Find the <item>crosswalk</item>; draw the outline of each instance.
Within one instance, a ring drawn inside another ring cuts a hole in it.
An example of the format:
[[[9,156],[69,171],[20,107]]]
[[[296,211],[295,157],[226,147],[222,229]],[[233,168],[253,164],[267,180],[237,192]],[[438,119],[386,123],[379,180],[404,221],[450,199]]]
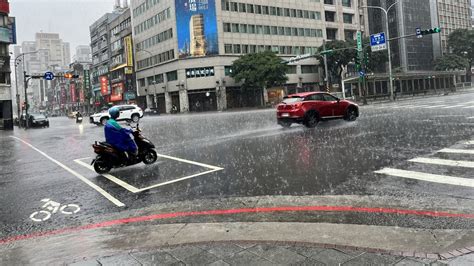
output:
[[[395,105],[391,104],[384,105],[384,104],[377,105],[373,105],[372,107],[373,109],[382,110],[382,109],[389,110],[394,109],[392,110],[416,109],[442,109],[440,110],[447,109],[445,110],[454,109],[474,109],[474,101],[469,101],[462,103],[448,103],[441,101],[435,101],[437,102],[423,103],[413,103],[407,104],[409,103]]]
[[[438,173],[431,173],[424,171],[416,171],[409,169],[384,168],[373,172],[375,173],[396,178],[404,178],[434,183],[474,188],[474,140],[469,140],[457,145],[454,147],[445,148],[438,151],[433,156],[419,157],[408,160],[411,164],[432,165],[439,167],[446,167],[450,170],[457,169],[456,173],[460,174],[462,176],[442,175]],[[457,160],[447,159],[445,158],[450,155],[455,155]],[[432,168],[436,170],[440,168]],[[449,173],[454,171],[446,171]],[[423,167],[425,170],[427,167]]]

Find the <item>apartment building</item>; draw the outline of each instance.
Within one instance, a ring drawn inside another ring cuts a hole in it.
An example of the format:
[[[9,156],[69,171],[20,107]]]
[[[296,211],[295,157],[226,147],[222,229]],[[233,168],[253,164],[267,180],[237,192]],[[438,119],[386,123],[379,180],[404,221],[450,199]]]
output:
[[[449,53],[448,41],[448,37],[450,33],[457,29],[470,29],[472,25],[471,24],[471,0],[438,0],[438,11],[440,26],[443,29],[439,36],[441,41],[442,54]]]
[[[301,1],[285,0],[261,1],[253,0],[131,0],[133,34],[139,99],[148,107],[156,107],[162,112],[169,112],[174,104],[182,112],[192,111],[219,110],[249,106],[257,106],[278,102],[284,94],[305,91],[319,90],[324,83],[318,63],[313,57],[288,66],[288,82],[281,87],[268,89],[267,94],[260,90],[244,90],[230,77],[232,62],[244,54],[270,50],[275,52],[284,59],[315,53],[316,49],[323,44],[323,40],[333,40],[354,39],[359,28],[360,17],[357,0],[305,0]]]

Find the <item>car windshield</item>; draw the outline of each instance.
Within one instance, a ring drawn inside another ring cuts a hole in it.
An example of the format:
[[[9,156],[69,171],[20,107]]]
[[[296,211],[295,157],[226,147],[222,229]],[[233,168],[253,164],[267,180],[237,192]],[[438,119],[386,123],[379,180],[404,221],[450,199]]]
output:
[[[42,0],[0,0],[0,266],[7,265],[420,265],[474,265],[474,0]]]
[[[46,117],[44,115],[40,114],[32,114],[31,117],[32,115],[33,119],[45,119]]]
[[[303,101],[304,98],[300,97],[293,97],[289,98],[284,98],[282,102],[286,104],[289,104]]]

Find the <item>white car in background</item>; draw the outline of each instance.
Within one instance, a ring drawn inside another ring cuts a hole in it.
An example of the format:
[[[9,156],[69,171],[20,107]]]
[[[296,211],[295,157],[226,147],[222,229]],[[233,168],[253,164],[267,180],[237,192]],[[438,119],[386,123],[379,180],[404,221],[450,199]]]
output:
[[[134,122],[138,122],[141,117],[142,119],[143,115],[143,110],[139,107],[136,105],[118,105],[113,107],[119,108],[120,112],[120,114],[118,118],[117,117],[117,121],[130,120]],[[94,114],[89,117],[89,120],[91,124],[101,125],[105,125],[110,117],[108,110],[104,110],[102,111]]]

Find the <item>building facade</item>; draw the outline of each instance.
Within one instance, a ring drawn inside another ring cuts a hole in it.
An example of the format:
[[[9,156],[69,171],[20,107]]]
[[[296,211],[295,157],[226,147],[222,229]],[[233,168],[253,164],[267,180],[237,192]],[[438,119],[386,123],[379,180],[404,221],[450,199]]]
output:
[[[11,89],[10,66],[10,62],[9,45],[15,43],[16,43],[15,23],[14,18],[9,17],[9,2],[6,0],[0,0],[0,130],[9,130],[13,129],[13,104],[15,97],[12,93]]]
[[[123,11],[116,18],[112,20],[109,26],[110,30],[110,42],[111,60],[109,66],[109,71],[108,78],[111,89],[108,95],[108,102],[111,102],[115,104],[130,103],[135,103],[136,97],[136,85],[134,68],[133,45],[132,35],[131,16],[130,9],[125,5],[122,7]]]
[[[28,75],[36,75],[45,73],[47,71],[60,72],[68,69],[71,60],[69,43],[63,41],[57,33],[42,33],[35,33],[35,41],[26,41],[21,44],[20,48],[15,48],[14,51],[15,58],[22,55],[18,62],[19,63],[16,68],[19,88],[21,87],[20,93],[24,98],[24,85],[23,83],[25,70]],[[29,82],[27,93],[28,101],[30,105],[31,111],[42,111],[50,108],[52,103],[49,100],[49,95],[53,89],[51,81],[40,79],[34,79]]]
[[[75,54],[73,57],[73,62],[77,62],[92,63],[92,58],[91,47],[88,45],[78,45],[75,50]]]
[[[438,11],[440,26],[443,29],[439,36],[441,40],[442,51],[444,55],[449,52],[448,41],[448,37],[450,33],[457,29],[471,29],[471,0],[438,0]]]
[[[373,6],[379,6],[385,9],[396,3],[390,10],[388,14],[390,38],[402,37],[411,34],[415,34],[417,28],[424,29],[428,29],[439,26],[437,11],[437,0],[419,0],[415,1],[407,0],[367,0],[368,5]],[[427,35],[422,38],[408,37],[391,41],[392,65],[395,70],[404,72],[413,71],[423,71],[432,70],[434,60],[441,55],[441,46],[439,36]],[[385,16],[381,10],[369,8],[367,12],[369,34],[372,34],[385,31]]]
[[[276,88],[269,88],[267,92],[260,90],[243,91],[240,86],[230,76],[232,62],[244,54],[269,50],[275,52],[285,60],[300,55],[314,54],[325,39],[334,40],[354,39],[360,27],[359,0],[308,0],[295,3],[289,0],[258,1],[252,0],[206,0],[202,1],[188,0],[132,0],[131,4],[138,93],[142,106],[157,108],[162,112],[169,112],[174,104],[181,112],[213,110],[277,103],[284,94],[300,91],[319,90],[323,83],[317,60],[310,58],[291,65],[288,69],[288,82],[283,86]]]

